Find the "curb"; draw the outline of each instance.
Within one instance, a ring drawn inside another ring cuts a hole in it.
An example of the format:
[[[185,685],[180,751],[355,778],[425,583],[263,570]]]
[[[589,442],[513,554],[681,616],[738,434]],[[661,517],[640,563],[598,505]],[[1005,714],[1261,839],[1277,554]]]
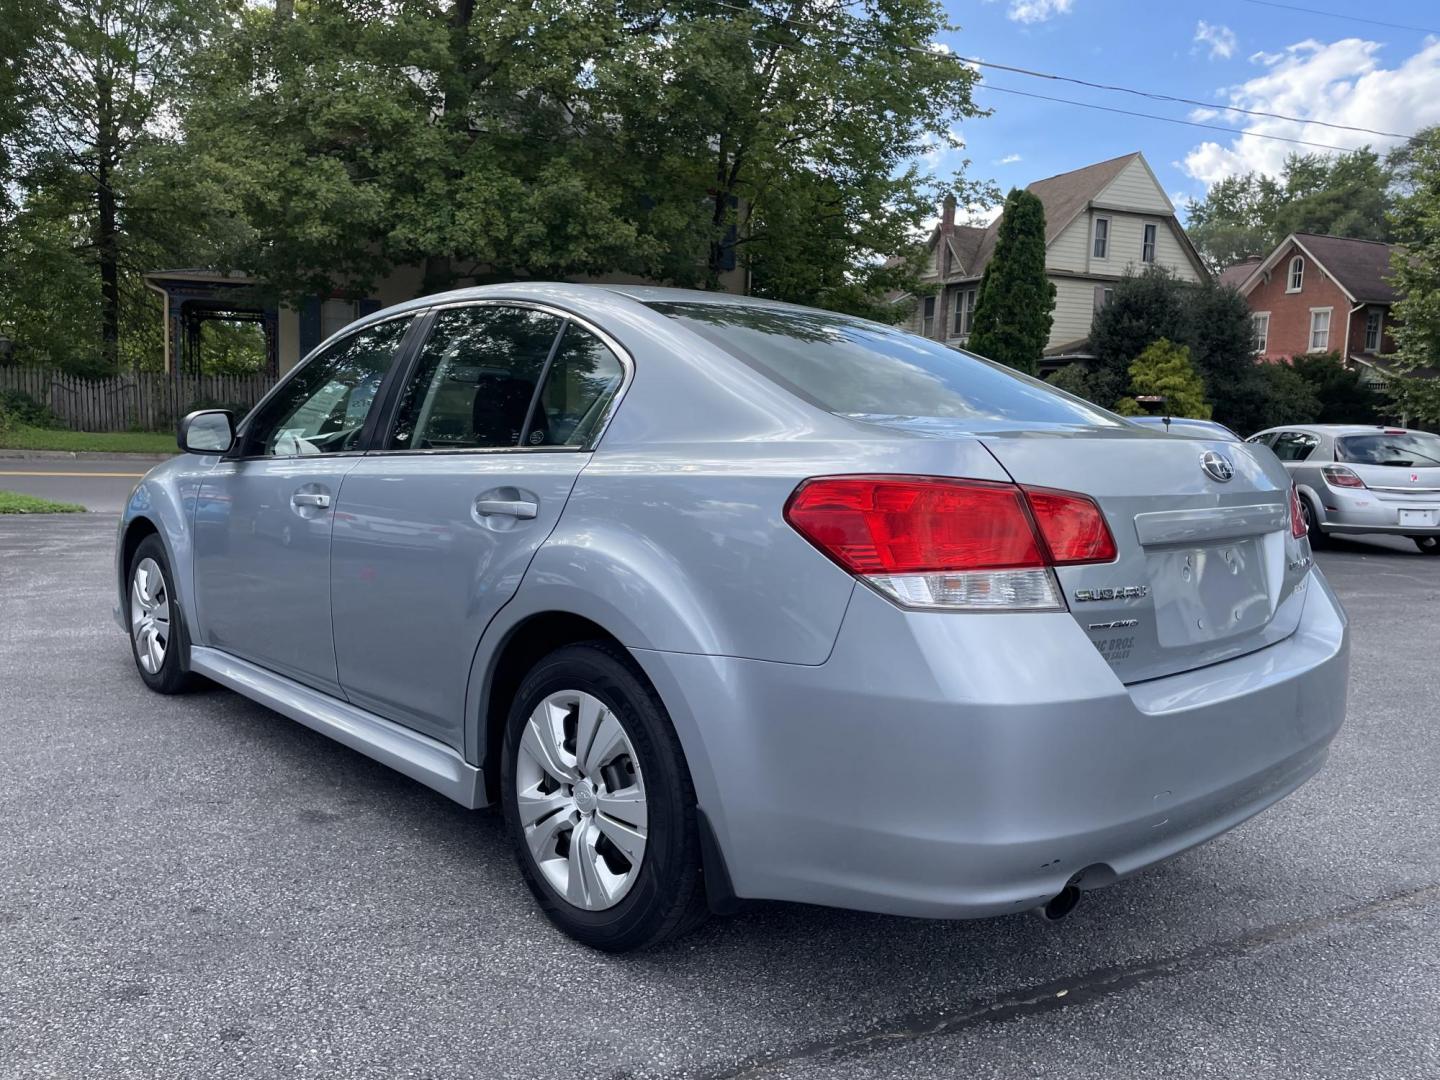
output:
[[[179,455],[178,447],[174,454],[163,454],[128,452],[29,450],[0,448],[0,460],[33,460],[37,461],[58,460],[96,461],[109,460],[120,460],[140,462],[162,462]]]

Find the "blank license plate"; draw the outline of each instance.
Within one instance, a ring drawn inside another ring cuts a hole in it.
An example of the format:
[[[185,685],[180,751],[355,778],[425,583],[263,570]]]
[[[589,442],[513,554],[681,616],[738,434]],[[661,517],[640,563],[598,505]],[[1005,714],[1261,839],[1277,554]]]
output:
[[[1410,526],[1433,527],[1437,522],[1437,511],[1433,510],[1407,509],[1398,510],[1400,526]]]
[[[1249,538],[1189,549],[1170,549],[1148,553],[1147,559],[1152,588],[1157,639],[1162,647],[1188,646],[1263,628],[1270,618],[1270,599],[1261,543],[1257,539]]]

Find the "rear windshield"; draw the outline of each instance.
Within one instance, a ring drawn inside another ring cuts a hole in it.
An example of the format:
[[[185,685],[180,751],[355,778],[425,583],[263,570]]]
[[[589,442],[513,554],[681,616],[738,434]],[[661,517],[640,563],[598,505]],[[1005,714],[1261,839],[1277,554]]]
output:
[[[1080,400],[1051,389],[1041,382],[970,354],[894,328],[828,313],[725,304],[660,302],[650,305],[797,395],[833,413],[851,416],[934,417],[1074,425],[1119,427],[1120,421]]]
[[[1440,466],[1440,436],[1421,432],[1408,432],[1399,434],[1381,433],[1346,436],[1337,439],[1337,460],[1363,464],[1409,467],[1420,466]]]

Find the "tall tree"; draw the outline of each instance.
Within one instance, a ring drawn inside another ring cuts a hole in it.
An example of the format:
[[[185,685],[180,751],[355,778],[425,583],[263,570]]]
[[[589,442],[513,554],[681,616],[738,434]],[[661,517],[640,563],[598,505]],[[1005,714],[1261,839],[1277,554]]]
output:
[[[755,292],[875,314],[884,292],[915,281],[907,254],[941,187],[965,187],[963,176],[931,178],[911,167],[922,151],[938,143],[958,145],[951,126],[978,111],[969,99],[973,74],[929,46],[948,25],[936,0],[894,0],[854,9],[823,0],[748,3],[544,0],[519,6],[496,0],[395,0],[380,7],[364,0],[314,0],[284,12],[248,8],[209,60],[209,74],[186,117],[187,136],[255,232],[237,258],[290,295],[364,284],[404,263],[423,263],[426,290],[457,281],[625,273],[706,286],[750,271]]]
[[[128,218],[127,187],[143,170],[139,162],[157,142],[163,142],[186,61],[221,0],[57,0],[45,6],[45,17],[18,78],[21,99],[28,106],[22,137],[11,139],[22,215],[52,214],[48,230],[38,220],[32,233],[58,237],[72,221],[83,222],[84,239],[71,253],[92,267],[97,291],[100,367],[113,370],[119,362],[123,300],[122,287],[128,266],[127,249],[138,226]],[[161,217],[163,228],[172,227],[174,213]]]
[[[1008,194],[998,229],[994,253],[984,272],[976,303],[969,347],[981,355],[1032,375],[1036,372],[1052,327],[1056,289],[1045,271],[1045,216],[1043,204],[1033,193],[1016,188]]]
[[[1291,232],[1311,232],[1359,239],[1390,240],[1387,212],[1391,202],[1391,170],[1378,154],[1366,147],[1342,155],[1292,154],[1287,158],[1278,178],[1255,172],[1224,178],[1211,187],[1203,200],[1190,202],[1187,208],[1187,232],[1212,270],[1219,270],[1247,256],[1264,255]]]
[[[1396,348],[1391,375],[1386,387],[1400,415],[1408,422],[1440,422],[1440,322],[1440,125],[1420,132],[1396,159],[1402,193],[1391,217],[1399,240],[1405,246],[1394,255],[1392,281],[1402,297],[1393,307]]]
[[[1141,274],[1126,276],[1116,283],[1109,301],[1096,313],[1092,323],[1090,345],[1095,358],[1089,369],[1093,399],[1111,405],[1127,391],[1130,366],[1149,345],[1161,339],[1187,343],[1190,323],[1185,307],[1182,284],[1163,267],[1153,267]]]

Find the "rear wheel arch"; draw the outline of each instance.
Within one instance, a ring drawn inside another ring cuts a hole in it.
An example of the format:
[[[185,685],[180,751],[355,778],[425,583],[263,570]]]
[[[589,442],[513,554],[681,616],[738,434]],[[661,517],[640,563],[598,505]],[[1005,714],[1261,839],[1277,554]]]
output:
[[[628,652],[617,637],[596,622],[574,613],[556,610],[532,614],[507,632],[487,666],[479,713],[481,738],[478,747],[488,801],[497,802],[500,794],[500,758],[505,729],[512,700],[526,676],[543,657],[566,645],[588,641],[606,642],[628,658]],[[655,689],[638,664],[629,665],[644,683]]]

